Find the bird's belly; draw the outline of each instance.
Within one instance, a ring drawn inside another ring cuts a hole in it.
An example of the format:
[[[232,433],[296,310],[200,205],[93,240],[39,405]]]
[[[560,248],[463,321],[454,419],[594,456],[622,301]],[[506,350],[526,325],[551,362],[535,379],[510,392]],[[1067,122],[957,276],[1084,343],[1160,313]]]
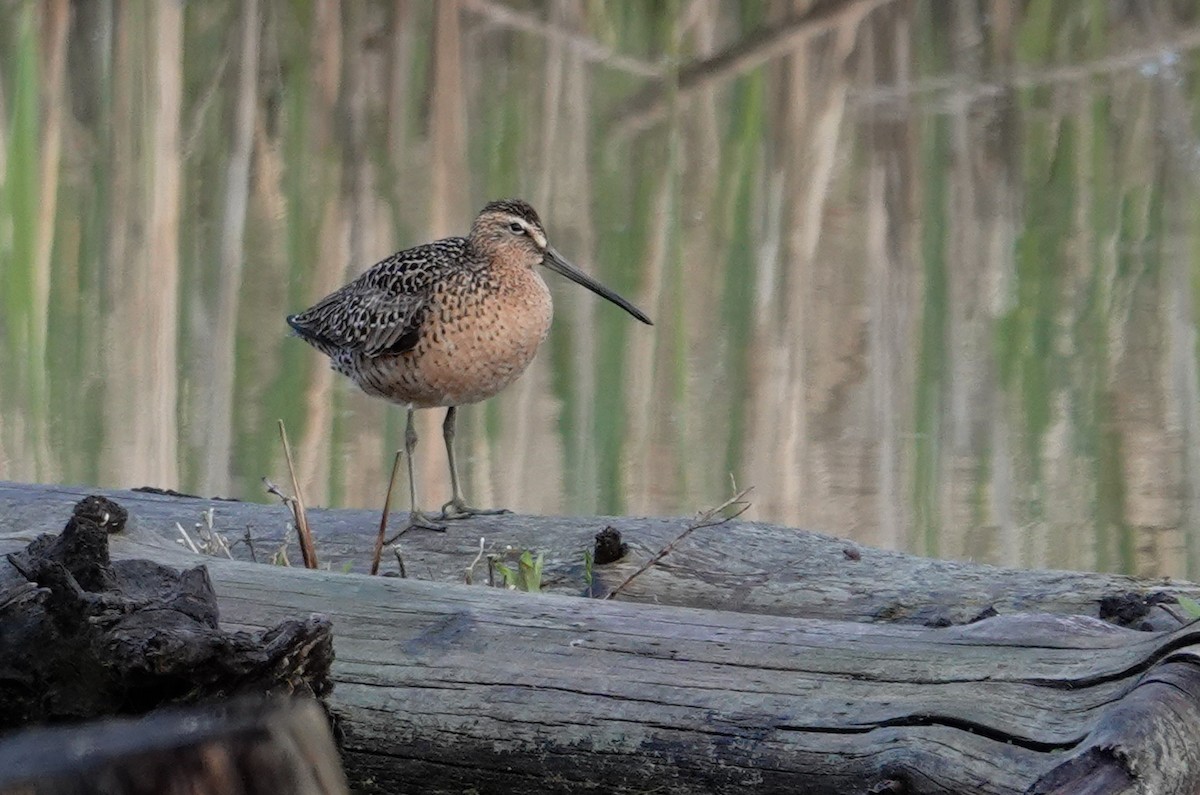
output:
[[[519,377],[532,361],[549,328],[552,315],[549,292],[538,278],[541,289],[518,299],[500,295],[488,296],[454,311],[444,308],[432,313],[422,328],[419,341],[413,349],[402,354],[373,357],[360,362],[359,372],[352,376],[365,392],[391,401],[420,408],[462,405],[481,401],[496,395]]]

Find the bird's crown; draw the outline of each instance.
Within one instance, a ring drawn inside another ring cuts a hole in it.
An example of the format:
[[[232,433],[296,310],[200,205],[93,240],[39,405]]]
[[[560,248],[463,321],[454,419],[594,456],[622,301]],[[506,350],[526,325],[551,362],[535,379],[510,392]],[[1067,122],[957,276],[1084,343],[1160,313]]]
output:
[[[506,199],[491,202],[485,206],[474,221],[471,231],[471,241],[482,250],[516,249],[543,250],[548,246],[546,233],[538,215],[531,205],[521,199]]]

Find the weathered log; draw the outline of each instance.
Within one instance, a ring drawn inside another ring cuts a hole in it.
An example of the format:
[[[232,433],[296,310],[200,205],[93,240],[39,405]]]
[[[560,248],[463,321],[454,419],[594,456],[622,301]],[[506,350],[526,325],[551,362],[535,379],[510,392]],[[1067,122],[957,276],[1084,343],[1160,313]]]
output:
[[[330,706],[345,733],[344,758],[353,788],[365,792],[622,792],[955,793],[1086,792],[1191,793],[1200,785],[1200,748],[1192,730],[1200,716],[1200,627],[1157,633],[1128,630],[1086,617],[1010,614],[950,627],[852,623],[514,593],[498,589],[289,569],[208,558],[224,622],[255,628],[321,610],[333,619],[336,653]],[[133,531],[113,536],[114,558],[145,557],[175,566],[196,557]],[[0,553],[16,539],[0,537]]]
[[[30,729],[0,741],[0,795],[157,795],[183,792],[198,795],[340,795],[348,791],[324,713],[313,701],[260,702],[256,700],[185,709],[163,710],[140,719],[113,719],[66,727]]]
[[[196,564],[182,571],[146,560],[110,560],[108,534],[122,531],[126,511],[107,499],[91,497],[77,503],[60,534],[38,536],[28,546],[7,556],[9,565],[0,569],[0,732],[36,723],[121,714],[137,714],[167,703],[190,703],[239,695],[298,694],[321,697],[328,690],[332,643],[327,619],[307,616],[282,620],[265,633],[229,632],[219,628],[217,599],[205,568]]]
[[[620,590],[618,600],[836,620],[903,622],[932,625],[964,623],[988,614],[1018,611],[1092,615],[1136,628],[1168,629],[1178,625],[1176,616],[1162,608],[1181,593],[1200,600],[1200,589],[1193,585],[1088,572],[1020,570],[925,558],[870,548],[829,536],[757,522],[734,521],[694,531],[665,558]],[[409,532],[400,541],[410,577],[445,582],[462,582],[483,537],[488,550],[534,550],[545,554],[544,589],[562,594],[607,594],[694,522],[686,518],[548,517],[505,515],[450,523],[445,533]],[[262,560],[288,540],[298,561],[289,511],[280,506],[132,491],[100,490],[0,482],[0,531],[58,532],[61,512],[89,493],[104,494],[131,509],[135,526],[178,545],[178,523],[194,535],[203,512],[212,508],[215,526],[231,541],[237,557],[249,559],[248,547],[239,541],[248,529]],[[367,571],[380,517],[373,510],[309,510],[321,561],[335,571]],[[627,554],[615,563],[594,566],[592,587],[585,580],[584,554],[607,527],[620,531]],[[486,582],[488,565],[483,560],[474,569],[474,581]],[[392,524],[402,527],[404,516],[397,513]]]

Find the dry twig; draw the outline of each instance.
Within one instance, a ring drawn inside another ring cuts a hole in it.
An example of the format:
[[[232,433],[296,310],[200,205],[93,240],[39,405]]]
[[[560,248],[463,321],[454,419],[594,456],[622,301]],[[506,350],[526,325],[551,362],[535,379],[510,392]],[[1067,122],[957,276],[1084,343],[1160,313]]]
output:
[[[737,492],[722,504],[704,511],[692,523],[641,566],[602,598],[613,599],[622,589],[672,551],[675,545],[696,530],[708,527],[718,526],[736,518],[749,509],[751,503],[743,499],[754,487],[748,487]],[[732,506],[736,509],[729,515],[717,518],[723,511]]]
[[[233,559],[231,548],[224,535],[218,532],[215,527],[215,510],[211,507],[201,512],[203,521],[195,524],[195,529],[200,541],[199,548],[203,553],[215,556],[222,554],[228,558]]]
[[[181,536],[183,541],[193,553],[200,554],[200,551],[197,547],[181,524],[182,523],[176,522],[176,526]]]
[[[385,544],[387,525],[394,486],[403,451],[397,450],[395,455],[386,493],[378,534],[373,552],[370,570],[370,575],[377,575],[380,565],[383,548]]]
[[[290,560],[287,553],[288,542],[286,540],[272,556],[271,560],[271,564],[287,567],[291,566]]]
[[[251,533],[251,526],[247,525],[244,532],[243,540],[247,547],[252,561],[256,563],[258,562],[253,540]]]
[[[302,496],[295,470],[289,442],[283,420],[279,419],[278,425],[288,467],[295,495],[290,504],[295,518],[297,532],[303,560],[305,567],[311,569],[315,569],[319,566]]]
[[[484,556],[485,541],[485,537],[480,537],[479,546],[479,551],[477,555],[466,569],[465,574],[465,581],[467,585],[473,584],[473,571],[476,566]],[[490,565],[489,567],[489,585],[490,583]]]

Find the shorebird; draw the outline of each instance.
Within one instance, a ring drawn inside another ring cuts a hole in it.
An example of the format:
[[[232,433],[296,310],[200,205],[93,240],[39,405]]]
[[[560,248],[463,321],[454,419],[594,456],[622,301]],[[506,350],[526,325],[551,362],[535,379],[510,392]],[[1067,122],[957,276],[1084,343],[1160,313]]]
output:
[[[506,512],[470,507],[462,497],[453,446],[457,407],[491,398],[517,379],[531,362],[548,331],[552,317],[551,294],[535,267],[543,265],[609,300],[648,326],[653,323],[642,311],[571,264],[550,245],[540,217],[527,202],[513,199],[491,202],[478,214],[467,236],[447,238],[397,252],[304,311],[286,318],[295,333],[331,359],[331,366],[369,394],[407,407],[405,443],[411,504],[410,526],[436,527],[418,508],[413,460],[417,437],[413,419],[415,409],[446,407],[443,434],[451,477],[452,497],[441,508],[440,520]]]

